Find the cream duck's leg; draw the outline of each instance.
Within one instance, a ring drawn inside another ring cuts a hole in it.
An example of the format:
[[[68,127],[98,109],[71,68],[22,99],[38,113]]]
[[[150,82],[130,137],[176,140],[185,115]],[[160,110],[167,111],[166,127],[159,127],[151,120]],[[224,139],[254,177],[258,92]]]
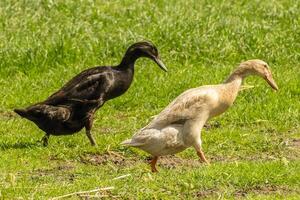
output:
[[[158,172],[158,171],[156,167],[157,159],[158,161],[158,156],[154,156],[150,162],[151,170],[153,172]]]
[[[195,120],[190,120],[185,123],[183,133],[184,131],[184,137],[186,138],[186,142],[193,145],[196,151],[198,156],[200,157],[201,161],[206,163],[209,164],[209,163],[204,154],[201,148],[202,141],[201,140],[201,130],[203,127],[206,121],[206,118]],[[205,116],[204,114],[203,116]]]
[[[208,160],[206,158],[202,150],[200,149],[201,150],[197,150],[197,155],[200,157],[201,161],[207,163],[205,164],[210,164]]]
[[[207,164],[210,164],[208,160],[206,158],[203,151],[202,152],[201,145],[201,140],[197,142],[194,147],[196,151],[198,156],[200,157],[201,161]]]
[[[97,145],[96,142],[91,133],[91,129],[93,124],[93,116],[90,116],[87,121],[85,125],[86,133],[87,136],[90,141],[90,142],[92,146],[96,146]]]

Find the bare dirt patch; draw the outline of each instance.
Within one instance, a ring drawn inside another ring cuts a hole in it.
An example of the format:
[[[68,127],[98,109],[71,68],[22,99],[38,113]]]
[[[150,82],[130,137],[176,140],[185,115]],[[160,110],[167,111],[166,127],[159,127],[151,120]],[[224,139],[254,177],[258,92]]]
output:
[[[134,165],[140,163],[149,163],[153,157],[150,156],[143,159],[143,157],[138,155],[134,156],[135,155],[127,156],[123,154],[125,153],[113,151],[109,151],[101,154],[86,154],[81,156],[80,160],[82,163],[96,165],[100,165],[113,164],[117,166],[127,166]],[[248,155],[247,157],[241,156],[230,156],[232,157],[224,156],[211,156],[207,159],[212,163],[227,163],[247,161],[267,161],[282,160],[282,158],[290,160],[294,160],[299,154],[292,153],[294,154],[286,154],[284,158],[282,154],[268,154]],[[195,157],[196,158],[182,158],[175,155],[170,155],[164,156],[159,157],[157,164],[158,166],[163,167],[169,169],[174,169],[178,167],[188,167],[193,168],[203,166],[205,166],[205,163],[202,163],[199,158]]]
[[[300,139],[290,139],[285,142],[286,148],[287,146],[286,150],[286,154],[285,152],[287,158],[290,160],[298,160],[300,157]]]
[[[119,166],[128,166],[140,163],[149,163],[153,157],[150,156],[143,159],[140,155],[128,157],[120,152],[110,151],[100,154],[86,154],[81,156],[80,160],[82,163],[96,165],[100,165],[113,164]],[[167,156],[163,156],[159,157],[157,164],[158,166],[163,167],[169,169],[174,169],[177,167],[189,167],[193,168],[202,166],[206,165],[197,158],[182,158],[175,155],[169,155]],[[242,157],[237,156],[237,157],[213,156],[208,158],[212,163],[221,162],[227,162],[225,163],[231,162],[242,161],[249,160],[247,161],[270,160],[278,160],[282,158],[280,156],[272,155],[256,155],[248,158]]]
[[[81,157],[80,161],[83,163],[87,164],[98,165],[103,165],[111,163],[116,165],[121,166],[130,165],[137,161],[136,160],[136,159],[123,156],[122,154],[114,151],[110,151],[102,154],[87,154]]]
[[[217,194],[219,191],[215,188],[209,188],[211,189],[206,189],[199,191],[195,193],[195,197],[197,197],[197,199],[200,199],[209,197],[217,195]]]
[[[53,174],[55,174],[66,171],[73,169],[74,169],[74,166],[69,164],[62,164],[64,165],[59,165],[55,167],[51,168],[45,168],[33,170],[31,173],[36,176],[45,176]]]
[[[0,118],[3,119],[11,119],[16,117],[18,115],[12,111],[0,111]]]
[[[221,163],[239,162],[242,161],[271,161],[280,159],[280,155],[278,155],[275,153],[262,153],[258,154],[250,154],[246,156],[244,155],[239,155],[229,156],[223,155],[225,156],[220,155],[212,156],[208,157],[209,160],[214,163],[216,162]]]
[[[294,139],[290,141],[290,145],[289,146],[300,148],[300,139]]]
[[[281,195],[293,193],[297,193],[300,191],[296,189],[291,189],[284,186],[268,185],[264,185],[260,186],[255,186],[239,189],[233,191],[232,195],[238,198],[248,197],[246,196],[250,194],[262,195],[266,195],[279,194]],[[204,189],[200,191],[195,192],[195,196],[198,198],[204,198],[216,196],[221,194],[225,192],[227,193],[229,191],[224,191],[217,188],[211,188],[207,189]]]
[[[168,156],[164,156],[160,157],[157,164],[165,168],[172,169],[176,168],[176,166],[197,167],[198,167],[205,164],[202,163],[198,160],[200,159],[187,159],[178,157],[174,155],[170,155]],[[149,162],[151,159],[151,157],[147,158],[146,160]]]
[[[87,164],[98,165],[113,164],[119,166],[126,166],[144,162],[145,163],[149,163],[152,158],[153,157],[148,157],[143,160],[140,156],[134,157],[126,157],[121,153],[113,151],[109,151],[111,152],[106,152],[102,154],[87,154],[81,157],[80,161],[83,163]],[[197,167],[203,165],[205,165],[198,160],[199,159],[186,159],[178,157],[174,155],[169,155],[171,156],[164,156],[160,157],[157,164],[162,167],[170,169],[176,168],[178,166]]]
[[[206,154],[209,161],[213,163],[229,163],[247,161],[253,162],[266,161],[278,161],[284,159],[286,159],[290,161],[298,160],[300,157],[300,143],[299,139],[294,141],[290,141],[286,142],[285,146],[281,147],[278,149],[267,151],[252,152],[247,154],[243,152],[236,153],[232,155],[222,155],[218,154],[216,155]]]
[[[245,189],[235,191],[234,195],[239,197],[243,197],[247,196],[247,194],[251,193],[263,195],[268,195],[277,193],[278,194],[285,194],[293,192],[298,192],[295,190],[293,190],[283,186],[267,185],[263,185],[265,186],[255,186],[247,188],[243,188]]]
[[[75,168],[71,163],[64,163],[62,164],[58,164],[60,165],[50,168],[43,168],[32,170],[29,174],[31,178],[31,179],[35,180],[44,179],[50,177],[57,177],[55,178],[63,181],[67,181],[65,180],[72,182],[76,179],[76,174],[74,174],[71,170]]]

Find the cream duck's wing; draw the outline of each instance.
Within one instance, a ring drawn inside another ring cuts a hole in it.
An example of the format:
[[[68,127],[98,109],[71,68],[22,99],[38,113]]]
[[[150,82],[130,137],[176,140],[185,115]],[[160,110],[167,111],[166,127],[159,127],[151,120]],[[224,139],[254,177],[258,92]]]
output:
[[[152,139],[152,138],[159,137],[159,136],[160,131],[156,129],[142,129],[135,133],[131,139],[128,139],[124,141],[121,143],[122,145],[131,146],[137,147],[147,145],[148,141]]]
[[[162,128],[168,125],[173,124],[184,124],[187,120],[195,118],[200,114],[202,114],[198,112],[203,108],[209,103],[209,95],[207,94],[207,90],[203,90],[203,88],[195,88],[186,91],[179,96],[172,102],[157,116],[144,128]]]

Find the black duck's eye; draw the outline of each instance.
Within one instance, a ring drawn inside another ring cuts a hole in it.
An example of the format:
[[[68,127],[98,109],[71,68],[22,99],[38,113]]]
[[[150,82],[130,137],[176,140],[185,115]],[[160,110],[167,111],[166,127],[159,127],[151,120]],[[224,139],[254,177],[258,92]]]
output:
[[[158,53],[158,51],[156,47],[152,47],[152,51],[156,56]]]

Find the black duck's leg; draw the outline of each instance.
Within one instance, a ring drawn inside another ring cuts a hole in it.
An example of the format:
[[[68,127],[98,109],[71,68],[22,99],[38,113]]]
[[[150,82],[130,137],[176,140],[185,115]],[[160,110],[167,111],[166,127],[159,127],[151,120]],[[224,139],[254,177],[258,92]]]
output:
[[[88,138],[89,139],[92,146],[96,146],[97,145],[94,138],[93,137],[91,133],[91,129],[93,124],[93,116],[90,116],[87,121],[85,125],[86,130],[86,134]]]
[[[50,135],[49,133],[46,133],[44,137],[43,137],[41,141],[42,141],[43,145],[44,146],[48,146],[48,142]]]

